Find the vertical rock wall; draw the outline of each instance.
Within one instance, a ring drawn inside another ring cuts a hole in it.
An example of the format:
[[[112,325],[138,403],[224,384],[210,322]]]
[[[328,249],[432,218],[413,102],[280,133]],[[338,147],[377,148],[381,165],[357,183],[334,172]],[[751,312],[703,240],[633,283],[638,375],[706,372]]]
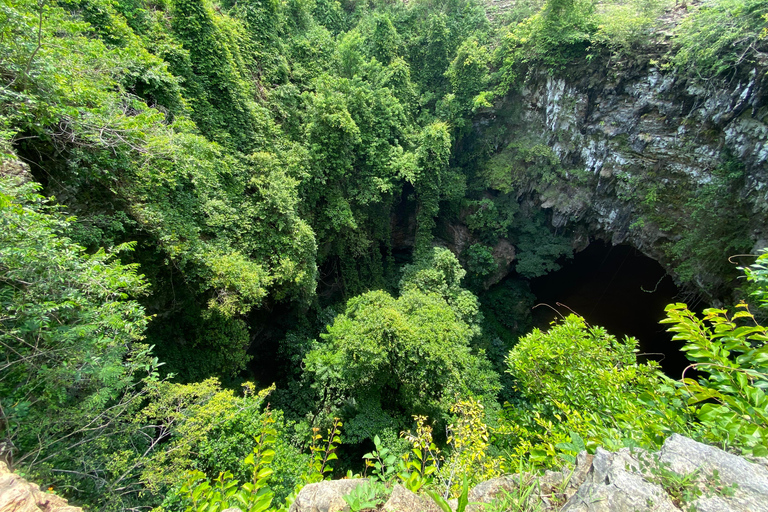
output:
[[[542,144],[550,148],[560,162],[560,169],[543,177],[531,174],[518,190],[522,200],[532,201],[549,211],[553,228],[571,230],[576,248],[584,247],[591,236],[617,243],[629,243],[666,267],[674,276],[693,285],[712,298],[729,287],[728,277],[705,265],[686,264],[685,236],[690,236],[692,226],[700,226],[702,239],[721,229],[723,241],[735,232],[729,221],[744,231],[734,244],[749,250],[768,236],[768,67],[746,70],[730,81],[693,83],[661,69],[648,59],[643,65],[585,65],[569,72],[570,78],[555,77],[543,72],[531,76],[525,85],[476,122],[478,136],[501,123],[508,130],[496,156],[519,151],[520,144]],[[733,251],[725,242],[719,252],[717,236],[712,236],[709,259],[726,261]],[[509,169],[522,175],[526,170]]]

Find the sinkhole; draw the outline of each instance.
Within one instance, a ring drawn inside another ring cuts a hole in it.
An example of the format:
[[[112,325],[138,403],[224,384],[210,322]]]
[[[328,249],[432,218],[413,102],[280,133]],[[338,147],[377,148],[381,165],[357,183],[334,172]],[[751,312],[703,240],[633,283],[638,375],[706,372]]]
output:
[[[534,325],[545,330],[550,322],[561,315],[568,315],[570,310],[584,317],[589,324],[603,326],[616,337],[633,336],[639,341],[640,360],[656,360],[669,377],[679,379],[688,361],[680,350],[682,343],[672,340],[672,335],[666,331],[666,325],[658,324],[665,316],[664,309],[667,304],[679,301],[677,288],[672,279],[659,264],[630,246],[624,245],[613,246],[597,240],[578,253],[559,270],[530,281],[530,287],[538,302],[532,313]]]

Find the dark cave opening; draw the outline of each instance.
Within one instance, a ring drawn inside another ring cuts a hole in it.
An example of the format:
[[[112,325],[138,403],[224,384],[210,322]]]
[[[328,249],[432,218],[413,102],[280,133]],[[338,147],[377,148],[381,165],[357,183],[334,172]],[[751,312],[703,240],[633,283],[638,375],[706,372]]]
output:
[[[603,326],[616,337],[633,336],[639,340],[640,360],[656,360],[669,377],[679,379],[683,370],[689,363],[680,349],[683,344],[673,341],[665,326],[658,323],[665,316],[664,309],[667,304],[680,301],[679,291],[672,279],[659,264],[630,246],[624,245],[612,246],[600,241],[595,241],[569,261],[565,262],[560,270],[529,281],[530,291],[539,305],[532,310],[532,324],[544,330],[558,315],[552,308],[565,315],[572,311],[583,316],[589,324]],[[255,357],[248,366],[252,376],[264,383],[279,381],[284,377],[289,362],[281,354],[280,346],[286,333],[297,326],[300,313],[284,306],[250,318],[251,324],[262,326],[257,334],[252,333],[253,342],[248,352]],[[404,248],[395,248],[392,255],[399,266],[410,261],[412,253]],[[507,312],[513,317],[518,316],[513,312]],[[514,281],[524,281],[510,277]],[[496,300],[489,295],[488,300]],[[502,329],[510,329],[508,324]]]
[[[650,359],[659,362],[666,375],[677,380],[689,362],[680,350],[682,343],[673,341],[671,335],[659,321],[665,317],[664,310],[667,304],[680,301],[678,297],[679,290],[671,278],[659,264],[632,247],[625,245],[612,246],[596,240],[564,265],[562,269],[531,281],[530,285],[539,305],[533,311],[533,322],[538,327],[544,329],[559,315],[551,308],[557,309],[563,315],[569,314],[569,309],[585,318],[590,325],[601,325],[616,337],[633,336],[639,341],[641,359]]]

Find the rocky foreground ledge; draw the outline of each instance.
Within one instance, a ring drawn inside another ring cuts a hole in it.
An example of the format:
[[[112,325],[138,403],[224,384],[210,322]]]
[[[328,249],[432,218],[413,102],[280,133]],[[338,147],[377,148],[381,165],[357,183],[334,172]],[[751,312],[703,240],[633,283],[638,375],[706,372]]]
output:
[[[52,493],[41,491],[38,485],[29,482],[9,470],[4,462],[0,461],[0,512],[83,512],[81,508],[69,506],[67,500]]]
[[[673,511],[700,512],[768,512],[768,459],[755,459],[751,461],[679,435],[672,435],[658,452],[624,449],[614,453],[599,449],[595,455],[581,453],[574,468],[566,468],[558,472],[549,471],[543,475],[510,475],[483,482],[470,490],[468,512],[501,512],[511,510],[581,512],[625,511],[630,512]],[[70,506],[63,498],[40,490],[38,486],[9,471],[6,465],[0,461],[0,512],[83,512],[80,508]],[[350,510],[343,496],[367,481],[362,479],[345,479],[308,485],[302,488],[289,512],[340,512]],[[387,502],[376,510],[390,512],[442,512],[437,504],[428,497],[417,495],[396,484]],[[224,512],[239,512],[237,508]]]
[[[518,510],[581,512],[625,511],[632,512],[671,511],[726,512],[768,512],[768,459],[756,459],[752,461],[675,434],[668,439],[660,451],[653,453],[638,449],[623,449],[614,453],[599,449],[595,455],[581,453],[574,468],[566,468],[559,472],[548,471],[544,476],[514,475],[496,478],[479,484],[470,491],[468,512]],[[359,479],[320,482],[303,487],[289,512],[342,512],[350,509],[342,497],[366,481]],[[386,503],[377,510],[391,512],[440,512],[440,508],[430,498],[417,495],[397,485]]]

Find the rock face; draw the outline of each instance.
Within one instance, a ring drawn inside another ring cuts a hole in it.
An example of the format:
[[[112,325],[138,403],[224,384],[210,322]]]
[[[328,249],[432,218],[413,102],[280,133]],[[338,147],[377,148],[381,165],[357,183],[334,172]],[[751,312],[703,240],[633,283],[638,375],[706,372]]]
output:
[[[9,470],[5,463],[0,462],[0,512],[82,512],[81,508],[69,506],[66,500],[54,494],[40,491],[39,486],[29,482]]]
[[[578,456],[574,469],[564,468],[561,472],[548,471],[542,476],[527,474],[498,477],[479,484],[470,491],[468,497],[471,511],[484,511],[487,504],[500,503],[512,499],[524,509],[526,505],[533,510],[557,510],[573,496],[586,479],[592,466],[593,456],[582,451]]]
[[[695,510],[702,512],[768,512],[768,467],[678,435],[672,435],[658,453],[626,449],[613,453],[598,448],[596,455],[579,454],[575,467],[539,475],[528,474],[504,476],[480,483],[470,490],[468,512],[485,512],[490,505],[496,510],[529,510],[570,512],[651,511],[673,512]],[[313,484],[301,490],[290,512],[348,511],[348,507],[341,497],[366,480],[341,480]],[[390,512],[441,512],[430,498],[417,495],[396,484],[388,501],[378,509]],[[451,500],[454,508],[457,500]]]
[[[717,485],[724,488],[731,487],[733,491],[731,497],[713,496],[699,498],[696,502],[696,508],[702,512],[723,510],[764,512],[768,510],[768,469],[764,465],[752,463],[742,458],[725,452],[714,447],[700,444],[678,435],[672,435],[659,453],[659,459],[662,464],[667,464],[672,471],[681,474],[690,473],[698,471],[705,475],[711,475],[717,470],[718,481]]]
[[[2,152],[3,148],[0,146],[0,177],[6,177],[15,178],[23,182],[27,182],[32,180],[32,176],[28,165],[15,158],[3,158]]]
[[[597,512],[619,510],[648,511],[657,511],[671,512],[679,510],[661,486],[646,479],[644,475],[638,471],[639,463],[627,449],[614,454],[598,449],[588,476],[577,492],[566,504],[562,511]]]
[[[432,499],[419,496],[398,484],[394,488],[387,502],[383,505],[381,509],[386,512],[416,511],[427,512],[441,512],[440,508]]]
[[[356,487],[366,482],[364,479],[347,479],[345,480],[325,481],[313,484],[309,484],[302,488],[289,510],[289,512],[337,512],[350,510],[343,496],[348,494]]]
[[[737,511],[768,512],[768,470],[765,466],[747,461],[743,458],[675,434],[670,437],[658,453],[649,453],[643,450],[623,449],[613,454],[599,448],[586,471],[584,461],[577,464],[574,474],[578,481],[576,492],[570,496],[562,509],[547,504],[545,510],[561,510],[565,512],[596,512],[621,510],[644,511],[663,511],[694,510],[716,512]]]
[[[503,126],[507,135],[497,143],[496,168],[508,165],[513,179],[508,186],[524,200],[548,210],[553,230],[571,230],[575,247],[583,245],[584,234],[614,243],[629,243],[673,272],[680,263],[668,247],[686,234],[685,227],[696,220],[687,204],[692,194],[714,184],[731,195],[721,199],[740,206],[745,238],[753,243],[768,236],[768,76],[765,68],[745,70],[730,82],[698,84],[653,65],[653,48],[642,62],[585,65],[569,72],[569,78],[557,78],[547,73],[531,74],[526,84],[474,123],[478,138]],[[544,147],[560,162],[560,168],[543,176],[525,162],[533,151],[541,152]],[[701,272],[691,277],[703,292],[718,288],[717,277]],[[739,175],[724,186],[724,164],[735,163]],[[662,45],[656,52],[661,56],[668,49]]]

